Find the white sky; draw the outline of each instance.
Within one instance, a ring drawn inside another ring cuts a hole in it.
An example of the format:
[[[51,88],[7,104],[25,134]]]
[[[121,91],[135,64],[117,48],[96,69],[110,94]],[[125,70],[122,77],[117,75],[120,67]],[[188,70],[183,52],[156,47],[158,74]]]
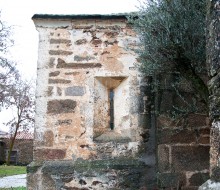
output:
[[[9,25],[14,25],[14,31],[13,38],[15,41],[15,45],[10,51],[10,56],[13,60],[17,62],[18,67],[23,75],[23,76],[27,78],[31,78],[36,76],[37,58],[38,38],[38,34],[31,19],[34,14],[102,14],[121,13],[137,11],[139,4],[139,0],[0,0],[1,19]],[[7,130],[7,128],[2,124],[3,120],[2,113],[0,115],[0,130]],[[5,115],[4,118],[8,118]]]

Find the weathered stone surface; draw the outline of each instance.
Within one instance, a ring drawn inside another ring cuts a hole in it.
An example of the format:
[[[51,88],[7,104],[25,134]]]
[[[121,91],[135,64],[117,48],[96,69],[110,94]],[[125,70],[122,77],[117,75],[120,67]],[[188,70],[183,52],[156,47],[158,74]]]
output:
[[[200,186],[198,190],[219,190],[220,188],[220,183],[215,182],[211,180],[206,181],[203,185]]]
[[[219,46],[220,46],[219,41],[219,35],[220,31],[219,24],[220,24],[219,17],[218,13],[220,9],[219,4],[219,0],[211,0],[213,1],[209,1],[207,8],[207,51],[207,64],[209,68],[209,72],[211,76],[216,76],[219,72],[220,68],[219,59],[219,51],[220,53]]]
[[[185,143],[192,143],[196,142],[197,136],[197,132],[193,130],[183,129],[165,129],[163,130],[159,130],[158,133],[158,143],[161,144],[168,144]]]
[[[102,44],[102,40],[98,39],[94,39],[90,42],[95,46],[100,46]]]
[[[199,134],[202,135],[210,135],[210,127],[205,127],[207,128],[203,128],[199,129]]]
[[[170,158],[170,150],[169,146],[165,145],[159,145],[158,148],[158,156],[159,154],[158,163],[158,171],[162,173],[163,172],[171,171],[170,170],[171,165],[169,160]]]
[[[161,188],[179,188],[185,185],[186,183],[186,179],[184,175],[180,173],[159,173],[158,176],[158,186]]]
[[[54,77],[59,75],[60,73],[60,71],[53,71],[55,72],[50,72],[49,75],[50,77]]]
[[[94,139],[97,142],[111,142],[109,141],[118,142],[128,142],[132,140],[128,137],[123,136],[113,131],[108,131],[110,132],[107,132],[101,135]]]
[[[66,72],[65,75],[69,75],[76,76],[80,74],[79,72]]]
[[[211,144],[210,151],[210,168],[211,170],[217,166],[219,166],[219,161],[218,157],[220,152],[220,145],[219,141],[220,137],[220,122],[213,122],[212,125],[211,129],[210,146]]]
[[[50,84],[59,84],[57,83],[66,84],[71,83],[71,80],[59,79],[49,79],[48,82]]]
[[[66,154],[66,149],[38,149],[34,151],[34,155],[36,159],[40,161],[43,160],[49,160],[64,159],[64,158]]]
[[[53,91],[54,87],[50,86],[48,86],[47,95],[48,96],[52,96],[53,95]]]
[[[187,123],[188,127],[193,127],[197,128],[199,126],[209,126],[209,120],[207,116],[208,115],[202,114],[190,114],[187,118]]]
[[[180,172],[184,170],[190,171],[199,170],[204,170],[209,168],[209,146],[173,146],[172,149],[172,166],[175,171],[180,171]]]
[[[123,190],[144,189],[150,187],[151,184],[145,182],[146,173],[145,172],[146,165],[142,162],[135,160],[124,158],[125,159],[103,160],[93,160],[95,161],[78,160],[74,162],[72,161],[47,161],[42,164],[42,166],[37,168],[38,172],[43,176],[44,180],[42,184],[45,189],[59,189],[62,187],[66,189],[94,189],[92,190],[99,189],[125,189]],[[28,167],[28,171],[31,171],[31,167],[35,165],[34,163]]]
[[[54,138],[54,136],[53,131],[49,130],[45,132],[44,135],[44,146],[50,147],[53,146]]]
[[[68,99],[64,99],[66,100],[54,100],[48,101],[47,106],[47,113],[52,114],[70,113],[74,112],[76,105],[76,101]]]
[[[58,120],[56,124],[57,125],[70,125],[72,123],[72,119],[66,119],[64,120]]]
[[[65,56],[69,55],[72,55],[74,53],[72,51],[58,50],[50,50],[49,53],[51,55],[67,55]]]
[[[145,93],[144,87],[139,88],[141,77],[135,66],[137,54],[130,49],[130,44],[136,40],[136,36],[131,33],[131,29],[124,20],[104,19],[98,17],[97,20],[89,19],[75,19],[67,18],[63,20],[49,19],[44,23],[44,18],[36,22],[40,34],[45,40],[40,40],[39,62],[41,70],[39,70],[38,87],[37,111],[35,157],[35,161],[48,160],[74,160],[72,167],[64,162],[60,165],[53,165],[53,173],[47,172],[45,164],[34,172],[36,184],[35,189],[92,189],[96,190],[113,189],[134,190],[154,187],[156,177],[155,168],[155,153],[152,137],[153,125],[148,125],[150,118],[145,119],[143,100]],[[110,108],[109,95],[111,89],[115,94],[114,105],[114,122],[115,128],[113,134],[106,133],[109,129],[109,112]],[[135,158],[145,161],[150,165],[133,163],[137,161],[127,164],[128,160]],[[77,158],[88,159],[84,165],[77,162]],[[50,86],[50,96],[44,96]],[[138,115],[144,112],[140,121]],[[124,159],[119,163],[118,158]],[[97,80],[98,76],[104,80]],[[151,153],[146,155],[146,150]],[[96,139],[97,135],[101,138]]]
[[[68,96],[83,96],[85,93],[85,91],[84,87],[80,86],[71,86],[73,87],[69,87],[65,89],[65,95]]]
[[[60,96],[62,95],[62,89],[58,87],[57,88],[57,95]]]
[[[101,68],[102,66],[102,64],[98,63],[67,63],[61,59],[59,57],[58,61],[57,68],[61,68],[72,69],[80,69],[95,68]]]
[[[209,173],[196,173],[192,175],[189,180],[190,186],[199,186],[203,184],[203,183],[209,179]]]
[[[209,145],[210,143],[210,136],[202,137],[201,135],[198,140],[198,144],[203,144],[206,145],[204,144]]]
[[[213,168],[212,171],[211,176],[211,180],[216,182],[220,182],[220,167],[218,166],[217,166]]]
[[[49,61],[49,68],[53,68],[55,64],[54,61],[55,63],[55,58],[51,57]]]

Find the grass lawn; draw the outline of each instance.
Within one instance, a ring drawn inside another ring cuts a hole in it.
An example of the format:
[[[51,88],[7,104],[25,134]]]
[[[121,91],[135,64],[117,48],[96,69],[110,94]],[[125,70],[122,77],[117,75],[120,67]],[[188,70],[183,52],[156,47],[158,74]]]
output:
[[[26,166],[12,166],[0,165],[0,177],[8,176],[13,175],[22,174],[26,174]],[[22,189],[15,189],[18,190],[24,190]]]

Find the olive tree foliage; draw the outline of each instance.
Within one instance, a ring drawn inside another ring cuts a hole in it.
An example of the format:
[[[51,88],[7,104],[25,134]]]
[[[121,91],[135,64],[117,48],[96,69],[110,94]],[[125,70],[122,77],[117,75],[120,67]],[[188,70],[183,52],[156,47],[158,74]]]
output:
[[[175,73],[179,79],[183,78],[191,83],[192,88],[194,89],[195,95],[199,101],[203,102],[207,108],[208,102],[208,89],[206,84],[202,78],[202,74],[207,73],[206,63],[205,42],[206,44],[205,35],[206,0],[200,0],[146,0],[145,3],[141,4],[139,12],[130,16],[129,19],[137,33],[140,40],[140,47],[137,51],[139,57],[140,67],[142,71],[151,76],[159,75],[167,72]]]
[[[5,25],[7,24],[3,22],[1,18],[1,11],[0,13],[0,111],[3,106],[8,107],[10,104],[10,100],[9,102],[10,97],[10,93],[13,86],[18,76],[19,75],[14,62],[10,60],[9,59],[6,55],[9,50],[10,47],[13,46],[14,42],[11,38],[12,28],[12,27]]]

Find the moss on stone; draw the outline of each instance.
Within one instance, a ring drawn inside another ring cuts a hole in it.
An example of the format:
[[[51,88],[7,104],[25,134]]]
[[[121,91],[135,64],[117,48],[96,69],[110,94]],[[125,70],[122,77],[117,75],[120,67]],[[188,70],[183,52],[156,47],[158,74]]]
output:
[[[27,173],[33,173],[37,172],[37,171],[41,166],[42,168],[43,162],[41,161],[34,161],[30,163],[27,167]]]
[[[47,161],[43,164],[42,168],[42,172],[45,173],[55,174],[58,173],[72,173],[75,171],[79,172],[88,171],[86,172],[93,171],[99,171],[107,169],[113,169],[118,170],[130,168],[143,168],[146,166],[145,163],[135,159],[130,159],[126,158],[115,159],[105,160],[87,160],[79,159],[74,162],[75,161]]]

